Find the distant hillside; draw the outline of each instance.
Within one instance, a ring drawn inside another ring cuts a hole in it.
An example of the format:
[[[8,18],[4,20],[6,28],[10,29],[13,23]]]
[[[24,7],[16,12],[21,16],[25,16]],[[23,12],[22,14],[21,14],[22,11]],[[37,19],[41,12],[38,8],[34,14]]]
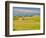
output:
[[[12,15],[14,16],[29,16],[40,15],[40,13],[19,13],[17,14]]]

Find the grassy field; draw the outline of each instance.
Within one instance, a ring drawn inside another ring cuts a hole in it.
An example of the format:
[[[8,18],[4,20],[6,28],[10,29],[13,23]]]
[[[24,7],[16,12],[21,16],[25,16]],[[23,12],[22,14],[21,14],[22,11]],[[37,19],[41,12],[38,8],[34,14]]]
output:
[[[24,17],[24,20],[22,17],[18,17],[14,16],[13,19],[13,31],[22,30],[40,30],[40,16],[36,16],[28,17]]]

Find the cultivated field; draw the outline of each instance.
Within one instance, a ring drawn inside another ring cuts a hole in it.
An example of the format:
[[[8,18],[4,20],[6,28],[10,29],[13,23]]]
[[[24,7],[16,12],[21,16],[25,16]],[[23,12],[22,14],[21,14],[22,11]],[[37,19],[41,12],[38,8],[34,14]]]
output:
[[[40,16],[34,16],[24,17],[20,17],[14,16],[13,19],[13,31],[22,30],[40,30]]]

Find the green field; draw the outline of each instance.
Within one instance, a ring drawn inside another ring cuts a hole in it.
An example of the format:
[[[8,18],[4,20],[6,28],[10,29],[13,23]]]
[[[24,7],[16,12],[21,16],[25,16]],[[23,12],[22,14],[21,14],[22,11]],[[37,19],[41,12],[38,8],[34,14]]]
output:
[[[13,31],[24,30],[40,30],[40,16],[33,16],[25,17],[21,17],[13,16]]]

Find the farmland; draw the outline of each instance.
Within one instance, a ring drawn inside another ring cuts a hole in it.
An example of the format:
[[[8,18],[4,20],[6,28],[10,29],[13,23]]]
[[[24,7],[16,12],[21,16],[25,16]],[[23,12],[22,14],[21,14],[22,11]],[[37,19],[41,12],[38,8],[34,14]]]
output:
[[[29,17],[25,16],[25,17],[20,16],[16,17],[18,16],[13,16],[13,31],[24,30],[40,30],[40,16],[27,16]]]

